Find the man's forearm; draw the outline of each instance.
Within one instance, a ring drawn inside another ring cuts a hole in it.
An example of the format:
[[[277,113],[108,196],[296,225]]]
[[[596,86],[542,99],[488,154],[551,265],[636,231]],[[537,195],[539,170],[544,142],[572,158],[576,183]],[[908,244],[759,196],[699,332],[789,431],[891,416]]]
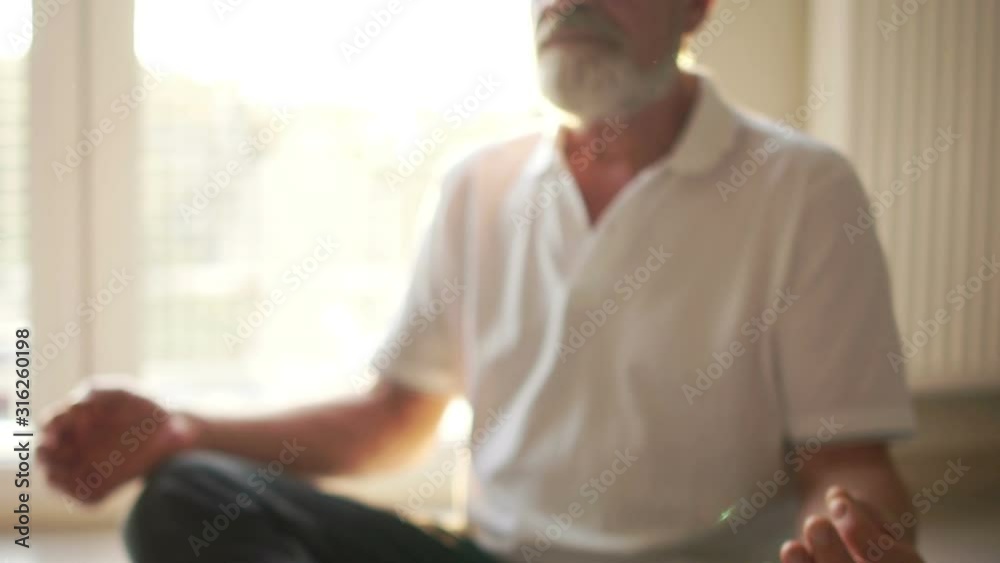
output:
[[[286,461],[278,458],[284,450],[294,450],[294,462],[287,468],[295,472],[313,474],[353,474],[379,469],[397,464],[414,453],[433,434],[448,399],[416,394],[393,385],[381,384],[367,396],[353,400],[320,405],[290,413],[251,419],[214,419],[188,415],[190,435],[183,449],[204,449],[217,450],[262,462]]]

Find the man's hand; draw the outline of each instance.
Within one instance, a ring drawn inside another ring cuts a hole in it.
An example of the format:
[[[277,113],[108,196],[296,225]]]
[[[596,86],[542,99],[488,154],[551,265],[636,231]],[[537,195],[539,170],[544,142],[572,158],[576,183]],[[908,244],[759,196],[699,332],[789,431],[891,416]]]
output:
[[[127,481],[147,473],[166,458],[193,443],[195,432],[188,418],[169,412],[158,404],[133,392],[113,388],[91,388],[77,401],[60,410],[45,424],[39,453],[49,484],[85,503],[96,503]]]
[[[806,519],[802,531],[802,540],[790,540],[783,545],[780,554],[781,563],[876,563],[924,563],[913,546],[904,538],[898,540],[882,528],[883,520],[872,506],[851,496],[841,487],[831,487],[826,494],[828,513],[823,515],[813,515]],[[875,554],[879,555],[878,559],[873,559]]]

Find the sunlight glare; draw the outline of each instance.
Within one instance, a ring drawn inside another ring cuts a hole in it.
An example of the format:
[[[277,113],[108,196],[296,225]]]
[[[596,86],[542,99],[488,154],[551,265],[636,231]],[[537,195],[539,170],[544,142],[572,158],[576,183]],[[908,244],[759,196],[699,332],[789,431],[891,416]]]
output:
[[[523,108],[538,102],[528,6],[520,2],[495,2],[488,0],[399,0],[403,8],[353,55],[347,56],[351,45],[357,45],[365,29],[375,29],[376,15],[389,4],[384,0],[337,3],[320,0],[250,0],[221,15],[211,3],[200,0],[136,0],[135,54],[144,66],[181,74],[202,83],[233,82],[245,98],[257,101],[289,104],[337,102],[369,107],[398,103],[402,94],[415,106],[435,108],[472,87],[478,77],[494,74],[504,86],[497,107]]]
[[[0,52],[0,59],[16,59],[25,56],[29,49],[33,37],[32,12],[31,0],[4,0],[0,5]]]

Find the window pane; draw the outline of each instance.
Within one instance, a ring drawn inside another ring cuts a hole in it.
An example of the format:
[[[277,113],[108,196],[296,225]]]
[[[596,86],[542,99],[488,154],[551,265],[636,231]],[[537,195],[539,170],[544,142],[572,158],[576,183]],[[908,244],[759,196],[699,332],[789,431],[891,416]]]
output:
[[[6,0],[0,4],[0,113],[0,366],[0,382],[5,390],[13,389],[13,346],[15,329],[28,326],[29,308],[28,204],[27,173],[28,116],[28,73],[27,56],[32,39],[31,6],[30,0]],[[0,419],[12,416],[11,403],[13,396],[10,392],[0,393]]]
[[[249,1],[229,11],[216,11],[225,2],[136,0],[136,52],[147,78],[148,98],[141,103],[142,246],[146,270],[143,377],[164,384],[174,397],[186,387],[217,409],[258,401],[272,404],[357,391],[364,378],[358,371],[377,346],[406,286],[419,235],[439,187],[434,183],[447,164],[468,149],[540,119],[540,101],[535,89],[528,7],[517,2],[453,0],[401,4],[399,13],[387,12],[388,2]],[[495,25],[473,24],[488,16]]]

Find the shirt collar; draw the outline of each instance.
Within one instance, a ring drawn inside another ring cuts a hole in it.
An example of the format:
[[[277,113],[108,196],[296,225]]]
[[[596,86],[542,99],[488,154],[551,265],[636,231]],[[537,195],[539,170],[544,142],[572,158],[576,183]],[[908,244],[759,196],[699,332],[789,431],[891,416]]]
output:
[[[733,145],[738,127],[737,115],[721,96],[709,76],[702,72],[698,72],[699,82],[698,97],[689,120],[672,152],[666,159],[665,166],[673,172],[687,176],[697,176],[712,170],[727,154]]]
[[[738,115],[719,93],[713,81],[705,70],[697,69],[699,84],[697,98],[687,123],[670,154],[652,166],[685,176],[697,176],[712,170],[727,154],[733,145],[738,129]],[[563,160],[560,149],[561,129],[558,123],[552,122],[546,129],[541,139],[540,151],[536,153],[532,168],[548,168]]]

